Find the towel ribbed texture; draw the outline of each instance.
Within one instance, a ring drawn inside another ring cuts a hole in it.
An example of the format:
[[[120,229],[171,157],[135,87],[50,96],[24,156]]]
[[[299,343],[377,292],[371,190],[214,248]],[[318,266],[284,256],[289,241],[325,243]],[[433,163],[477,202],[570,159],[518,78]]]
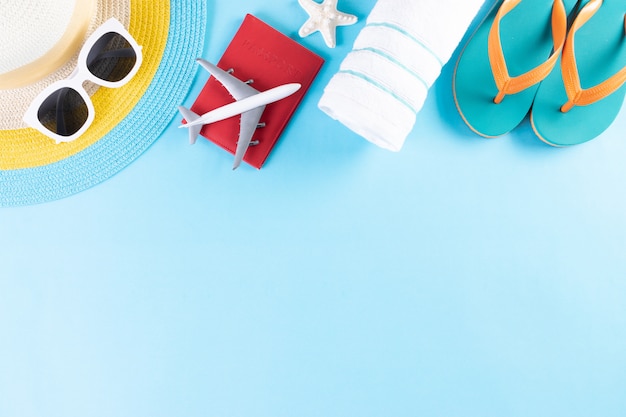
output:
[[[399,152],[415,123],[416,115],[422,107],[429,89],[439,76],[443,65],[448,61],[479,10],[484,0],[379,0],[371,12],[364,27],[356,39],[352,50],[343,61],[337,74],[335,74],[326,87],[319,103],[320,109],[366,139],[383,148]]]

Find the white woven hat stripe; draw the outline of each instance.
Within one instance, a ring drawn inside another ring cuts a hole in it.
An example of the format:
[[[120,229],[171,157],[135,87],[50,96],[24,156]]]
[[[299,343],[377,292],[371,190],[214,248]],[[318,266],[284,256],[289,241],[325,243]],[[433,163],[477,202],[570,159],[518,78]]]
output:
[[[71,22],[72,13],[76,0],[37,1],[11,0],[3,0],[0,4],[0,17],[3,28],[3,39],[0,43],[0,74],[15,70],[41,57],[59,41]]]

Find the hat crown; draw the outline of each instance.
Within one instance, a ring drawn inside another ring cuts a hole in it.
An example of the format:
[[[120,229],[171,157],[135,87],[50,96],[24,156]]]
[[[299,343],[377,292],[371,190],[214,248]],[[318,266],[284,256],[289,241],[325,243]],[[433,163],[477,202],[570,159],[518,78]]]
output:
[[[42,57],[57,45],[70,26],[77,0],[1,0],[0,5],[0,35],[3,40],[0,44],[0,74],[6,73],[22,67]]]
[[[85,38],[88,28],[96,10],[97,0],[27,0],[1,0],[0,5],[2,47],[0,55],[3,59],[0,65],[0,90],[16,88],[34,83],[59,69],[76,55]]]

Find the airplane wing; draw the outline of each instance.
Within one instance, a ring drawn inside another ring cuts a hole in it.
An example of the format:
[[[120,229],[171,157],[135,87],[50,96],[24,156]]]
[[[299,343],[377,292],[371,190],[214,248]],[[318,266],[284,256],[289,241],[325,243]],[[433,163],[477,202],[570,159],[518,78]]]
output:
[[[180,105],[178,108],[184,119],[189,123],[200,118],[196,113]],[[203,125],[198,125],[189,128],[189,138],[190,144],[195,144],[197,137],[202,129]]]
[[[221,83],[228,91],[235,100],[240,100],[259,93],[259,91],[211,63],[199,57],[196,61]]]
[[[256,130],[262,114],[266,106],[261,106],[245,112],[241,114],[240,129],[235,155],[233,170],[239,166],[252,140],[252,138]]]

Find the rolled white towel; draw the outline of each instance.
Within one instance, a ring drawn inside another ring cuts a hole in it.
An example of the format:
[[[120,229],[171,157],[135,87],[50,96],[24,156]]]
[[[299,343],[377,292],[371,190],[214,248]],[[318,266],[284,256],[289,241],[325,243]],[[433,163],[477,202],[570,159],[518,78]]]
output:
[[[422,107],[429,89],[439,76],[443,65],[448,61],[485,0],[378,0],[350,52],[326,87],[318,105],[320,109],[366,139],[381,147],[398,152],[415,124],[417,114]]]

